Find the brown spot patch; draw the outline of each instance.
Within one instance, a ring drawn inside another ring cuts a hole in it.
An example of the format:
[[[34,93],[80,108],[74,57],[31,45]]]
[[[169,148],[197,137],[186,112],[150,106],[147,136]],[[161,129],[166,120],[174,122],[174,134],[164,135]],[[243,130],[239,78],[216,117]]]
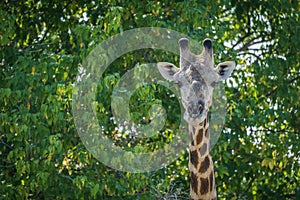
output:
[[[198,193],[197,188],[198,190],[198,182],[197,177],[193,172],[189,173],[191,174],[191,189],[197,194]]]
[[[192,132],[189,133],[191,144],[193,147],[194,145],[194,141]]]
[[[207,112],[206,123],[207,126],[209,122],[209,112]]]
[[[192,128],[193,133],[195,133],[195,127],[193,125]]]
[[[212,170],[211,173],[209,177],[210,181],[209,179],[210,183],[210,191],[213,191],[214,187],[214,183],[213,185],[214,181],[214,175]]]
[[[200,151],[200,155],[203,156],[204,156],[205,152],[206,154],[207,148],[207,143],[205,143],[201,146]]]
[[[205,132],[205,137],[209,138],[208,137],[210,136],[210,132],[208,127]]]
[[[202,195],[208,193],[209,189],[208,186],[209,188],[209,183],[208,178],[200,178],[201,185],[200,190],[200,192]]]
[[[208,156],[206,156],[204,160],[203,162],[202,160],[199,170],[200,173],[205,173],[209,167],[210,165],[210,161]]]
[[[205,123],[203,121],[198,124],[200,125],[198,126],[203,127],[203,123]]]
[[[196,150],[194,151],[190,151],[190,159],[191,163],[196,167],[194,168],[197,168],[198,162],[198,154]]]
[[[197,132],[196,139],[196,145],[200,144],[202,142],[203,138],[203,129],[201,129]]]

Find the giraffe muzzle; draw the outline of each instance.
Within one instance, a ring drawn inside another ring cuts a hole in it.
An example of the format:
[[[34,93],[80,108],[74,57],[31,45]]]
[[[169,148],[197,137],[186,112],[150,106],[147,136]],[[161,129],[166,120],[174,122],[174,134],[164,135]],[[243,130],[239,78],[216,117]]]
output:
[[[201,101],[197,101],[196,103],[192,102],[188,103],[187,112],[188,110],[188,115],[192,118],[198,118],[201,114],[202,116],[202,114],[204,110],[204,103]]]

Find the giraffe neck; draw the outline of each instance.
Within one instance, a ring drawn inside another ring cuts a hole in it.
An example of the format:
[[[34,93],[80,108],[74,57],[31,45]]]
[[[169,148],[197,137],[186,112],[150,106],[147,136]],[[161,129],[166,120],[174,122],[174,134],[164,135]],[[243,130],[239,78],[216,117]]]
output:
[[[190,186],[190,200],[198,200],[202,199],[204,200],[208,200],[216,199],[216,192],[215,185],[213,164],[212,159],[210,153],[210,135],[209,128],[208,115],[207,118],[197,126],[189,125],[189,130],[191,141],[189,147],[189,159],[190,181],[191,179]]]

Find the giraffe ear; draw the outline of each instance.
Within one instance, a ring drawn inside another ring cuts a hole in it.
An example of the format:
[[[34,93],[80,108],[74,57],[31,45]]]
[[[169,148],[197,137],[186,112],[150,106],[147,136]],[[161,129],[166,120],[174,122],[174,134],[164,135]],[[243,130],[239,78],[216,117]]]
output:
[[[220,76],[220,80],[224,80],[228,78],[229,76],[230,78],[230,76],[233,71],[235,67],[235,62],[231,61],[225,61],[227,62],[223,62],[219,64],[218,65],[216,69],[216,71],[219,75]]]
[[[174,74],[178,72],[179,70],[179,68],[178,68],[174,65],[170,63],[166,62],[161,62],[157,63],[157,66],[159,71],[164,78],[169,81],[173,81],[174,79]]]

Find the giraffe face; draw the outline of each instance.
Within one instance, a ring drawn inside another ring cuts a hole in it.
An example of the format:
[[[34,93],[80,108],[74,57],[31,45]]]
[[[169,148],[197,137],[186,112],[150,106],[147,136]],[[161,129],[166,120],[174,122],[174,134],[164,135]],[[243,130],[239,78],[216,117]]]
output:
[[[212,103],[212,97],[214,86],[218,81],[223,80],[229,77],[235,67],[235,63],[231,61],[220,63],[215,69],[214,67],[212,40],[206,38],[203,43],[203,49],[201,55],[196,55],[190,52],[188,39],[184,38],[179,40],[180,54],[180,69],[171,63],[163,62],[158,63],[158,68],[163,77],[168,80],[176,82],[180,88],[182,104],[185,110],[184,119],[190,124],[197,125],[203,121],[206,117],[208,110]]]

